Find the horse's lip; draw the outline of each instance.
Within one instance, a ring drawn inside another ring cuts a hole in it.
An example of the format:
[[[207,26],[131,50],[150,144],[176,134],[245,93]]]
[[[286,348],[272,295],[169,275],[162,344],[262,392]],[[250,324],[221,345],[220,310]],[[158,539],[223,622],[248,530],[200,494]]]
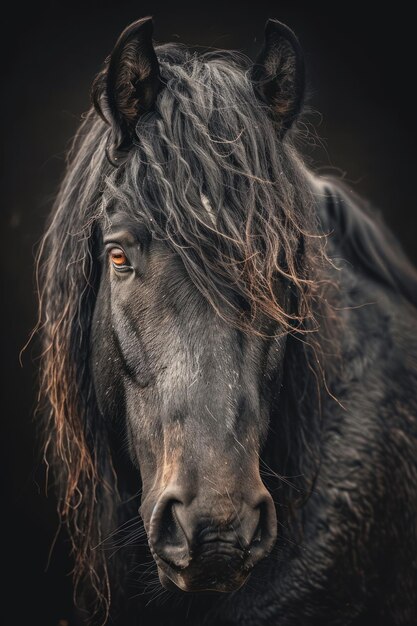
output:
[[[252,568],[248,564],[249,552],[227,542],[222,543],[209,541],[199,545],[188,565],[178,566],[167,561],[154,552],[152,554],[158,568],[161,584],[170,590],[178,590],[188,593],[210,592],[227,593],[235,592],[245,584]],[[230,566],[230,577],[226,572]]]
[[[230,541],[222,541],[211,539],[198,544],[193,553],[194,557],[198,558],[204,554],[205,559],[208,556],[224,556],[233,558],[244,559],[248,554],[248,549],[244,549],[238,546],[234,543]]]
[[[199,544],[190,555],[190,562],[195,562],[195,560],[204,557],[205,559],[209,558],[224,557],[229,560],[239,560],[243,563],[250,555],[250,549],[244,549],[235,545],[234,543],[226,541],[219,541],[209,540]],[[186,569],[191,565],[178,566],[165,559],[156,552],[155,552],[150,545],[151,553],[157,565],[160,565],[162,569],[167,568],[175,573]]]
[[[200,582],[192,581],[188,582],[184,580],[180,572],[173,571],[170,575],[165,568],[162,568],[159,564],[158,566],[160,581],[163,586],[169,590],[174,591],[179,591],[185,593],[230,593],[238,591],[247,581],[251,572],[243,570],[240,572],[241,576],[233,581],[228,580],[227,585],[224,581],[214,582]]]

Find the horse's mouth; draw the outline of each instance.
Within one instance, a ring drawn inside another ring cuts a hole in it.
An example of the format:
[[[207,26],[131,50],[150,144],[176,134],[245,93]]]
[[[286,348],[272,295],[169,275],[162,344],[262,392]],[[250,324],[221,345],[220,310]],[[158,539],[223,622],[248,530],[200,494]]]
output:
[[[164,561],[157,560],[159,578],[163,587],[169,590],[178,590],[189,593],[211,592],[228,593],[236,591],[244,585],[250,574],[250,567],[245,567],[245,552],[236,549],[233,554],[223,554],[219,552],[207,554],[203,553],[186,567],[182,569],[174,568]]]

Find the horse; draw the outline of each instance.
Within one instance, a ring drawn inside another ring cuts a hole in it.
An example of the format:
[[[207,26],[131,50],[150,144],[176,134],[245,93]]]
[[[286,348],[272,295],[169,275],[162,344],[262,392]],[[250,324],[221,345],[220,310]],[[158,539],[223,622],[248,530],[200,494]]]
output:
[[[217,625],[410,624],[417,621],[417,323],[417,274],[395,238],[370,206],[340,181],[313,173],[296,144],[305,96],[305,71],[301,44],[289,28],[273,18],[266,23],[264,43],[255,63],[239,52],[192,49],[180,44],[154,44],[152,18],[144,18],[126,27],[92,86],[92,105],[76,135],[67,168],[39,252],[39,290],[42,345],[41,382],[45,458],[56,486],[59,515],[71,541],[79,623],[135,625]]]

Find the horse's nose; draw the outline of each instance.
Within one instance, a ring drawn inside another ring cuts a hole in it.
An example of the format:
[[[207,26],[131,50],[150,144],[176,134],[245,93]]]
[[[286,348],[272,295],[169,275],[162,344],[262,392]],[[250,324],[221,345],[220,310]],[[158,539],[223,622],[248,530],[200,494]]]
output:
[[[153,554],[175,570],[184,570],[204,553],[206,559],[214,555],[218,561],[238,558],[239,563],[247,570],[251,569],[255,564],[268,554],[275,542],[277,521],[274,504],[270,495],[262,485],[248,500],[233,501],[229,491],[226,498],[219,495],[218,501],[211,499],[209,503],[205,501],[203,496],[196,495],[192,500],[186,498],[180,489],[167,489],[158,500],[153,511],[149,528],[149,542]]]

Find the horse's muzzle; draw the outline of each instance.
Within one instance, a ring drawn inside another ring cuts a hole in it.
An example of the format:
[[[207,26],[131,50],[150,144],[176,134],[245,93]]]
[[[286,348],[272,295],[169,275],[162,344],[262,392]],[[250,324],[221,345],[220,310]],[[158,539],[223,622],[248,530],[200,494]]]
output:
[[[275,544],[277,523],[275,509],[271,496],[263,486],[251,501],[234,502],[230,497],[211,502],[210,513],[204,502],[196,498],[186,503],[179,498],[179,494],[172,490],[166,490],[156,503],[150,520],[148,536],[150,548],[158,567],[161,583],[168,588],[176,587],[187,592],[211,591],[228,592],[234,591],[243,585],[254,565],[267,555]]]

